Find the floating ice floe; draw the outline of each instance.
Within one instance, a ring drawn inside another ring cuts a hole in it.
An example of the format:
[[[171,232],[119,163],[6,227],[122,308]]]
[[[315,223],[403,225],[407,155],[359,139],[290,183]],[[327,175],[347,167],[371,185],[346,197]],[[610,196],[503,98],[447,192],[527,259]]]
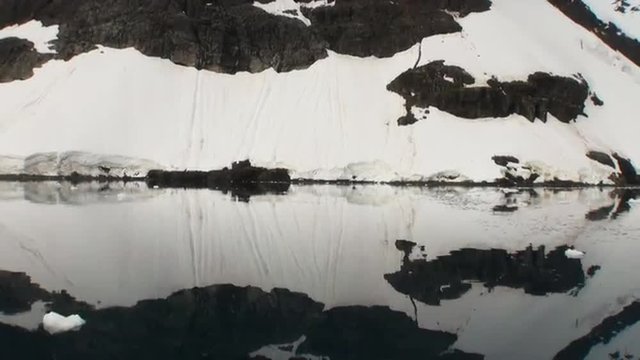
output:
[[[54,312],[50,312],[45,314],[43,318],[43,326],[46,331],[51,334],[55,334],[65,332],[72,330],[77,330],[86,323],[80,316],[76,314],[72,315],[66,317]]]
[[[567,249],[565,252],[565,256],[570,259],[580,259],[584,257],[585,253],[581,251],[573,249]]]

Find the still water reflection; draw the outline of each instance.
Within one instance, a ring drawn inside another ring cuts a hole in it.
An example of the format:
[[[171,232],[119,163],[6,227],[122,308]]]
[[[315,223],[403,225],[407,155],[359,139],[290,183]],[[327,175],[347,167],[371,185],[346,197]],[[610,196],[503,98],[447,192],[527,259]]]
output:
[[[0,358],[17,359],[460,359],[472,358],[503,359],[602,359],[640,355],[640,289],[638,252],[640,248],[640,194],[630,190],[507,190],[484,188],[404,188],[380,186],[296,186],[283,195],[256,195],[249,199],[207,190],[154,190],[137,183],[115,184],[0,183]],[[49,308],[64,314],[78,313],[88,321],[81,330],[50,337],[38,326],[42,316]],[[568,259],[563,252],[571,246],[587,253],[583,259]]]

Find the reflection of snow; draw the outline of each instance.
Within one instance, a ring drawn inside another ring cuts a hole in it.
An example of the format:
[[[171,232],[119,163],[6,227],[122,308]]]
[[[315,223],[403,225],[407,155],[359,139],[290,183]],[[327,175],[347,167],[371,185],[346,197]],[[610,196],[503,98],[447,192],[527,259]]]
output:
[[[497,217],[492,208],[505,202],[505,193],[499,189],[465,188],[402,188],[386,186],[293,186],[287,196],[265,195],[252,197],[249,203],[235,202],[227,195],[213,191],[140,191],[145,201],[91,201],[82,206],[54,205],[15,199],[0,202],[0,262],[7,271],[24,271],[47,291],[67,290],[70,294],[99,307],[118,305],[129,306],[142,299],[164,298],[178,289],[226,283],[257,286],[267,291],[275,286],[304,293],[329,307],[355,305],[385,305],[415,317],[421,327],[459,333],[458,349],[487,354],[488,358],[513,358],[513,348],[524,349],[540,358],[548,358],[620,308],[619,297],[640,295],[640,287],[629,281],[640,269],[640,264],[633,259],[640,246],[634,239],[639,234],[640,212],[635,208],[611,221],[595,222],[585,220],[585,214],[611,200],[609,192],[596,189],[569,191],[536,189],[512,196],[531,205]],[[602,268],[575,297],[565,294],[531,296],[519,289],[495,288],[491,291],[477,283],[459,299],[443,301],[441,306],[429,306],[416,302],[417,312],[408,298],[392,289],[383,276],[398,271],[404,255],[394,247],[397,239],[406,239],[424,247],[429,260],[461,248],[521,250],[530,245],[545,245],[547,250],[568,244],[589,254],[583,261],[583,271],[596,264]],[[34,251],[47,260],[46,267],[34,256]],[[31,251],[23,250],[23,242]]]
[[[46,331],[51,334],[56,334],[69,331],[76,330],[80,329],[81,326],[85,324],[85,322],[80,316],[76,314],[67,316],[63,316],[54,312],[50,312],[45,314],[42,321],[43,326]]]

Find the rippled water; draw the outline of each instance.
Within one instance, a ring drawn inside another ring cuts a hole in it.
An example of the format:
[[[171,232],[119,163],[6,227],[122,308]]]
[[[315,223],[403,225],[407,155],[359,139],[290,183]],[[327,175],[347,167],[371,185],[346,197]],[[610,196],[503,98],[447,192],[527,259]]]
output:
[[[0,183],[0,359],[428,359],[432,358],[541,359],[607,359],[613,356],[638,358],[640,331],[640,194],[630,190],[595,189],[569,190],[530,189],[517,191],[488,188],[432,188],[372,186],[297,186],[282,195],[259,195],[240,201],[231,194],[205,190],[149,190],[142,184],[105,184]],[[50,336],[39,325],[44,313],[51,309],[66,315],[78,312],[88,322],[79,331]],[[583,259],[567,259],[563,252],[571,246],[586,253]]]

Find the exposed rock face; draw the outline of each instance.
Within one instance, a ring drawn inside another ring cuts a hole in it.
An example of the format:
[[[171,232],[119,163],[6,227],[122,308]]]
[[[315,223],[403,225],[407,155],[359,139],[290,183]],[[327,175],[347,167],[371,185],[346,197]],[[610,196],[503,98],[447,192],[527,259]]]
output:
[[[461,30],[460,26],[447,11],[458,12],[463,16],[471,12],[488,11],[491,2],[487,0],[430,1],[423,2],[410,0],[388,1],[362,0],[337,0],[334,6],[313,8],[302,12],[311,20],[313,30],[322,36],[329,44],[330,49],[340,53],[364,57],[368,56],[387,57],[404,50],[419,42],[422,38],[438,34],[457,32]]]
[[[475,249],[462,249],[429,261],[425,259],[410,260],[409,255],[412,249],[407,249],[406,243],[396,243],[396,247],[405,254],[401,268],[398,272],[385,275],[385,279],[398,291],[429,305],[439,305],[442,300],[459,298],[471,288],[470,281],[479,281],[489,288],[500,286],[523,289],[526,294],[543,295],[550,293],[562,293],[584,286],[585,277],[580,260],[566,258],[564,254],[566,246],[559,247],[546,254],[544,246],[534,249],[530,246],[522,251],[512,254],[500,249],[483,250]]]
[[[608,166],[614,169],[616,168],[615,164],[612,158],[607,154],[602,152],[596,151],[590,151],[585,155],[590,159],[602,164],[606,166]]]
[[[0,83],[9,82],[16,80],[23,80],[33,76],[33,69],[41,65],[53,57],[51,54],[41,54],[36,51],[33,43],[27,40],[15,38],[0,39]]]
[[[413,45],[425,36],[460,31],[460,27],[447,11],[455,11],[463,15],[473,11],[489,10],[490,0],[431,1],[424,3],[408,0],[397,2],[381,2],[369,0],[342,0],[332,7],[319,7],[304,11],[313,23],[309,27],[297,19],[270,14],[252,5],[252,0],[223,0],[210,2],[198,0],[88,0],[84,1],[64,0],[53,1],[35,0],[0,0],[0,27],[36,18],[47,25],[60,24],[59,38],[55,46],[59,57],[66,60],[94,48],[96,44],[117,48],[134,47],[146,55],[169,59],[178,64],[227,73],[242,71],[257,72],[270,68],[281,72],[304,68],[327,56],[327,48],[342,53],[363,56],[390,56]]]
[[[640,41],[627,36],[615,25],[611,23],[606,23],[600,20],[591,12],[590,8],[581,1],[569,0],[546,0],[553,5],[574,21],[597,36],[611,48],[618,51],[623,54],[635,64],[640,65]]]
[[[413,107],[424,108],[431,106],[459,117],[470,119],[504,117],[514,114],[522,115],[530,121],[537,119],[547,122],[547,114],[551,114],[561,121],[567,123],[582,115],[589,90],[588,86],[583,79],[578,80],[539,72],[530,75],[526,81],[501,82],[496,79],[489,80],[488,86],[472,86],[476,80],[465,70],[457,66],[444,65],[444,61],[436,61],[404,72],[391,82],[386,88],[405,98],[407,114],[397,122],[401,125],[417,122],[411,111]]]
[[[614,152],[613,156],[618,163],[618,167],[620,171],[619,182],[624,185],[640,185],[640,177],[630,159],[625,158]]]

